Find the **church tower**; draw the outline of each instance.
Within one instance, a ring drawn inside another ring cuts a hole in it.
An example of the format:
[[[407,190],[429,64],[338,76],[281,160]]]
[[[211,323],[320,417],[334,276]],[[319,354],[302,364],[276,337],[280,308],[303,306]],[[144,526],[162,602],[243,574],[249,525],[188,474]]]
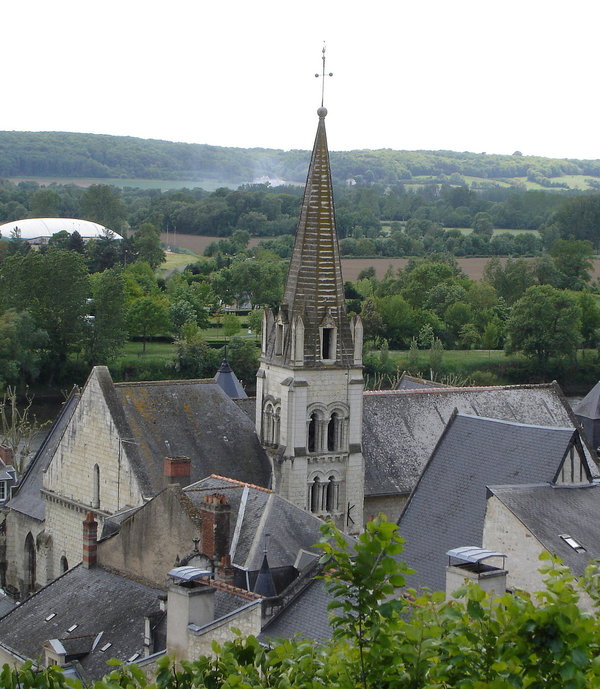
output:
[[[319,516],[333,519],[340,528],[350,533],[361,531],[363,518],[364,466],[362,452],[362,402],[364,385],[362,374],[362,325],[359,317],[349,319],[346,313],[344,291],[336,230],[331,176],[325,126],[326,109],[322,105],[317,111],[319,119],[283,301],[277,312],[266,310],[263,325],[261,362],[257,377],[256,425],[260,439],[272,457],[277,492],[298,506]]]

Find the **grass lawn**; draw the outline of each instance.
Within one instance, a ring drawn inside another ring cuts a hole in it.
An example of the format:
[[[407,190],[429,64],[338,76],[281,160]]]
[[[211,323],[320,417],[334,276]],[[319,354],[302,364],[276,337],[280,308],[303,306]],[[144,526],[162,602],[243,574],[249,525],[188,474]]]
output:
[[[443,361],[449,363],[479,363],[486,364],[492,362],[498,362],[510,360],[521,360],[522,356],[518,354],[507,356],[503,350],[443,350]],[[390,352],[390,359],[398,366],[402,366],[408,364],[409,354],[409,350],[394,350]],[[429,358],[429,354],[427,350],[421,350],[419,353],[419,361],[420,365],[428,366]]]
[[[166,259],[164,263],[162,263],[157,272],[159,277],[165,276],[164,274],[175,269],[186,266],[197,261],[200,257],[198,255],[191,252],[187,253],[182,253],[166,252]]]
[[[151,341],[146,343],[146,352],[144,356],[146,358],[162,359],[169,360],[173,358],[175,354],[175,347],[174,343],[164,342],[157,342]],[[127,341],[118,359],[126,359],[128,358],[142,356],[143,343],[140,341]]]

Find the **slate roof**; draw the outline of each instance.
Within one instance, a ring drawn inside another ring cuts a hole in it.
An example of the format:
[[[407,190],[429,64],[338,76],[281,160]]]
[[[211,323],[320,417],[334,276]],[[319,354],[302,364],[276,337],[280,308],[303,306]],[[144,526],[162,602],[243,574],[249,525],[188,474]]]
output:
[[[78,660],[86,681],[100,678],[109,671],[105,661],[115,657],[125,662],[136,653],[143,654],[144,632],[144,616],[159,614],[159,590],[146,586],[96,567],[89,570],[78,565],[67,572],[19,605],[0,620],[0,643],[22,656],[35,660],[42,654],[42,644],[51,639],[67,639],[67,645],[72,646],[77,643],[73,639],[102,634],[94,650]],[[100,649],[108,643],[112,644],[105,652]],[[68,634],[67,629],[76,624],[77,628]],[[52,620],[45,619],[54,613]]]
[[[598,519],[600,512],[600,484],[587,484],[583,486],[557,486],[545,484],[522,486],[490,486],[490,493],[498,498],[542,544],[546,550],[559,556],[577,577],[581,576],[590,560],[600,558],[600,523]],[[572,537],[585,548],[585,552],[578,552],[568,545],[559,535],[566,534]],[[510,558],[507,564],[510,570]]]
[[[399,557],[416,570],[416,574],[407,577],[408,586],[427,586],[434,590],[442,590],[445,586],[446,551],[458,546],[481,546],[486,505],[486,486],[551,482],[555,477],[569,447],[578,434],[573,428],[557,428],[528,425],[458,414],[450,422],[431,457],[399,520],[400,535],[406,540],[404,551]]]
[[[589,419],[600,419],[600,380],[577,405],[572,409],[577,416],[585,417]]]
[[[265,625],[260,636],[261,640],[284,638],[291,638],[297,635],[307,638],[318,640],[328,639],[333,635],[329,622],[330,614],[326,607],[333,599],[327,590],[324,582],[319,579],[313,579],[287,606]]]
[[[184,493],[191,500],[195,507],[199,509],[205,495],[215,493],[224,494],[232,509],[230,523],[232,550],[232,563],[240,568],[255,571],[259,570],[263,561],[266,534],[268,534],[267,546],[269,566],[273,569],[293,565],[300,550],[320,552],[312,546],[319,541],[321,521],[313,515],[300,509],[291,503],[271,491],[230,479],[214,475],[184,488]]]
[[[527,424],[576,428],[578,424],[558,385],[554,383],[546,385],[533,385],[468,388],[434,388],[415,390],[364,393],[363,420],[363,453],[365,461],[365,496],[406,493],[413,488],[455,409],[460,413]],[[588,448],[585,450],[592,476],[600,475]]]
[[[428,388],[451,387],[445,384],[433,381],[410,375],[404,371],[401,376],[396,389],[399,390],[408,390]]]
[[[226,359],[223,360],[215,376],[215,381],[224,391],[230,398],[247,398],[246,392]]]
[[[191,480],[196,481],[214,473],[225,474],[239,480],[269,487],[271,481],[271,464],[256,435],[253,423],[212,379],[200,380],[164,381],[114,384],[106,367],[95,367],[93,373],[97,376],[120,436],[136,440],[123,445],[143,492],[147,495],[154,495],[163,488],[163,459],[165,455],[191,457]]]
[[[61,439],[71,419],[81,395],[75,391],[63,405],[61,410],[35,455],[29,464],[19,484],[16,492],[9,502],[7,506],[16,511],[43,522],[45,516],[45,504],[40,493],[42,486],[43,474],[56,450]]]

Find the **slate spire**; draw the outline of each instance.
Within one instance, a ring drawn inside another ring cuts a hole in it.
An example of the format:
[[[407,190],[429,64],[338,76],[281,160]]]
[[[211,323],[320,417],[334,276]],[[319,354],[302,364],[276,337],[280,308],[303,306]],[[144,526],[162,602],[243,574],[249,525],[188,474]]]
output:
[[[350,324],[346,314],[343,282],[336,229],[333,190],[325,125],[326,107],[320,107],[317,112],[319,119],[316,136],[309,167],[302,206],[282,304],[290,324],[295,317],[302,318],[305,331],[305,355],[308,363],[318,357],[319,339],[319,329],[330,325],[336,327],[337,333],[335,358],[340,363],[347,363],[353,352]]]

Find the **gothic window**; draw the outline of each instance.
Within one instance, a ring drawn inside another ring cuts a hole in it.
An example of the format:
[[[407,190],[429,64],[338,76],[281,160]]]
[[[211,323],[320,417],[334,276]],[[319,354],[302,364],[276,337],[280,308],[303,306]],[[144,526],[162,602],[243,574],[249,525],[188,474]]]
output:
[[[61,573],[63,573],[67,571],[69,567],[68,564],[67,558],[64,556],[62,556],[60,562],[60,569]]]
[[[36,554],[34,541],[31,533],[28,533],[24,546],[24,575],[25,593],[33,593],[35,588],[36,576]]]
[[[99,464],[95,464],[93,470],[93,482],[92,501],[92,505],[95,509],[100,507],[100,469],[98,465]]]
[[[322,329],[322,349],[321,358],[324,360],[331,360],[335,358],[335,332],[334,328],[327,327]]]

